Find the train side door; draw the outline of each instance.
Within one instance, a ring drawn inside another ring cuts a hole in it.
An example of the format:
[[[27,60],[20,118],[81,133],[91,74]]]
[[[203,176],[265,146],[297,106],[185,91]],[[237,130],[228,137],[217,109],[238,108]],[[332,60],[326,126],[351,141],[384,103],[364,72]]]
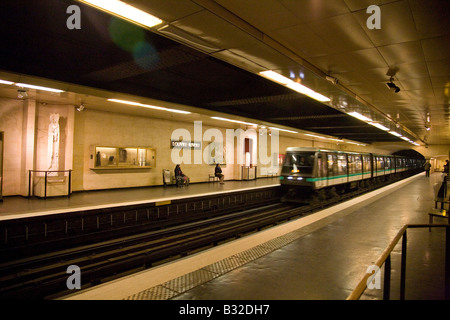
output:
[[[327,186],[327,158],[325,153],[317,153],[317,178],[316,187],[317,189],[322,188]]]
[[[335,154],[327,153],[327,186],[330,186],[336,184],[336,177],[338,172],[337,167],[337,155]]]

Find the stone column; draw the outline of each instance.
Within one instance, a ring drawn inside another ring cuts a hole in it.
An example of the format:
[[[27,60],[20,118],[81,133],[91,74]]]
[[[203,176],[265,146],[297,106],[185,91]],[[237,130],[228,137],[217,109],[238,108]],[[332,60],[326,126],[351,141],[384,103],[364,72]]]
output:
[[[36,101],[32,99],[26,99],[23,103],[23,115],[22,136],[21,169],[20,174],[21,172],[20,194],[24,196],[28,196],[28,182],[29,170],[34,170],[35,168],[36,152],[35,148],[37,121],[37,108]]]

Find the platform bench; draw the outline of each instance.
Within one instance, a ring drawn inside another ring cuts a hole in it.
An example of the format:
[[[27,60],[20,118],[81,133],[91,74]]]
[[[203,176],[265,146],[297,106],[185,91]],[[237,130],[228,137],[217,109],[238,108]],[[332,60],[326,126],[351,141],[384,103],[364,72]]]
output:
[[[218,177],[213,174],[209,174],[209,182],[214,181],[212,182],[216,181],[219,181],[219,177]]]
[[[428,213],[429,217],[429,224],[433,224],[433,221],[434,217],[446,218],[447,219],[447,223],[450,223],[450,217],[447,211],[446,210],[436,209],[432,209],[432,211]],[[431,226],[429,229],[430,233],[431,231]]]

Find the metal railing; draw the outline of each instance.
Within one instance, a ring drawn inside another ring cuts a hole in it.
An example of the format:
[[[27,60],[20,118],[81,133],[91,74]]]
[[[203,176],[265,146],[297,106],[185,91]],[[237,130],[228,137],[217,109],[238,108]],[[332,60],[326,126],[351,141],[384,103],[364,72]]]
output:
[[[33,176],[34,176],[39,173],[43,174],[42,178],[44,179],[44,192],[43,198],[46,199],[48,195],[47,193],[48,189],[48,181],[49,177],[58,177],[62,172],[64,178],[66,173],[68,174],[67,191],[67,196],[70,197],[71,193],[72,174],[72,170],[51,170],[53,171],[45,170],[29,170],[28,177],[28,197],[32,197],[34,194],[34,189],[35,189],[33,180]]]
[[[410,224],[403,226],[378,259],[375,264],[379,269],[385,264],[384,273],[383,300],[390,300],[391,272],[391,253],[400,240],[402,238],[400,277],[400,300],[405,300],[405,284],[407,244],[407,230],[410,228],[446,228],[445,239],[445,281],[445,299],[450,300],[450,224]],[[367,273],[361,280],[350,295],[347,298],[347,300],[358,300],[364,293],[368,286],[369,278],[373,277],[373,274]]]

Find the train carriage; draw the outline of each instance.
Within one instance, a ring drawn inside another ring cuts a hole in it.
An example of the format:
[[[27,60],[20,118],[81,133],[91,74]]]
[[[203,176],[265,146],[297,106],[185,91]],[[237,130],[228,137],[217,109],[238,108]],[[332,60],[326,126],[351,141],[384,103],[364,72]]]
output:
[[[341,190],[354,188],[376,180],[385,180],[404,172],[417,170],[421,169],[422,161],[415,159],[398,156],[367,153],[351,152],[338,151],[318,148],[298,147],[287,148],[285,159],[281,170],[280,181],[281,185],[291,191],[300,192],[303,194],[324,190],[337,189]]]

